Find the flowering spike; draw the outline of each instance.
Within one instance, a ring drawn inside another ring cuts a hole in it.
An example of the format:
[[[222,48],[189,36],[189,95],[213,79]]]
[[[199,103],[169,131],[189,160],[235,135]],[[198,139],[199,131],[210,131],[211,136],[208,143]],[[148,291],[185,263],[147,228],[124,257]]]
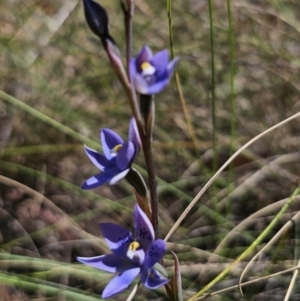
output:
[[[122,227],[110,223],[100,224],[101,231],[113,253],[111,254],[88,258],[78,257],[78,261],[101,270],[114,273],[118,273],[108,284],[104,289],[102,294],[102,298],[108,298],[118,293],[127,288],[138,274],[143,284],[148,288],[155,289],[167,284],[169,280],[162,276],[153,266],[162,258],[166,251],[166,244],[162,239],[154,240],[153,232],[153,228],[148,218],[136,203],[134,210],[135,240],[133,238],[131,233]],[[146,236],[150,241],[144,239]]]

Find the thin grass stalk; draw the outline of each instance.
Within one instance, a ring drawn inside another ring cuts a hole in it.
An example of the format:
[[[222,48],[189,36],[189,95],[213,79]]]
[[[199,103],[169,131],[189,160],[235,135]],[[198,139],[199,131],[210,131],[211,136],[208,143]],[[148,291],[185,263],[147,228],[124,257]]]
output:
[[[216,108],[215,85],[215,61],[214,38],[214,32],[213,9],[213,0],[208,0],[209,9],[209,13],[210,35],[210,44],[211,66],[211,93],[212,101],[211,105],[212,111],[212,141],[213,163],[212,170],[214,174],[215,173],[217,169],[217,160],[216,137]],[[217,194],[217,189],[216,184],[214,181],[212,190],[215,207],[216,209],[217,207],[217,202],[218,202],[216,194]],[[218,223],[218,220],[215,221]]]
[[[234,266],[241,261],[251,254],[255,249],[271,231],[284,213],[294,201],[295,200],[295,196],[299,194],[300,189],[299,185],[295,190],[287,203],[282,208],[267,227],[249,247],[231,264],[223,271],[209,283],[202,289],[187,301],[193,301],[202,295],[214,285],[227,275]]]
[[[194,131],[189,113],[187,108],[186,101],[184,96],[180,79],[179,75],[177,71],[175,71],[175,76],[176,86],[180,101],[185,120],[188,128],[189,135],[192,141],[193,146],[197,159],[199,159],[199,154],[197,144],[198,146],[197,138]],[[169,39],[170,47],[171,59],[173,59],[175,55],[174,52],[172,24],[172,0],[167,0],[167,11],[168,23]]]
[[[284,301],[288,301],[290,298],[292,294],[292,292],[296,283],[297,278],[299,273],[299,270],[298,269],[294,271],[289,287],[285,296]],[[300,259],[298,262],[298,266],[300,263]]]
[[[296,261],[298,258],[298,265],[300,264],[299,253],[299,241],[300,237],[299,236],[300,232],[299,223],[297,222],[295,222],[295,257]],[[290,298],[292,294],[293,289],[295,285],[295,283],[299,274],[299,270],[295,270],[294,272],[286,294],[285,297],[284,301],[288,301]]]
[[[235,128],[235,102],[234,79],[235,74],[234,55],[234,32],[232,19],[231,6],[231,0],[227,0],[227,13],[229,33],[229,37],[230,59],[230,139],[229,150],[229,154],[231,157],[234,151]],[[234,169],[233,162],[229,165],[228,184],[228,196],[233,188],[234,187],[230,184],[233,183],[234,177]]]

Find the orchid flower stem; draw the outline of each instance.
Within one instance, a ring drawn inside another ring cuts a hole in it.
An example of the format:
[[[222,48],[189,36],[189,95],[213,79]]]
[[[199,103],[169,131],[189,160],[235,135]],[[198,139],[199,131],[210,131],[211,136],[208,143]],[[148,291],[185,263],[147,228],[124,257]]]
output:
[[[155,234],[155,237],[158,237],[158,209],[157,186],[155,174],[155,170],[153,156],[152,150],[151,143],[147,138],[144,145],[143,143],[143,149],[147,168],[149,181],[150,197],[150,199],[152,215],[151,219],[153,226]]]
[[[158,206],[157,185],[155,172],[155,168],[152,149],[152,137],[153,127],[155,115],[155,110],[154,95],[150,95],[140,94],[140,107],[142,115],[144,120],[145,128],[145,140],[143,144],[143,149],[146,163],[149,181],[150,198],[152,215],[151,218],[156,237],[158,237]]]
[[[136,97],[136,93],[131,83],[129,85],[130,79],[129,64],[131,56],[132,48],[132,18],[134,14],[134,0],[124,0],[125,1],[120,0],[121,5],[124,15],[125,30],[126,38],[126,71],[129,82],[123,85],[127,93],[128,98],[130,103],[132,113],[136,120],[140,136],[143,144],[145,137],[145,133],[144,128],[139,109],[137,103]],[[124,2],[126,1],[126,5]]]
[[[129,79],[129,64],[131,56],[132,48],[132,18],[134,14],[134,0],[126,0],[127,7],[125,9],[123,6],[124,18],[125,27],[126,41],[126,55],[127,73]]]

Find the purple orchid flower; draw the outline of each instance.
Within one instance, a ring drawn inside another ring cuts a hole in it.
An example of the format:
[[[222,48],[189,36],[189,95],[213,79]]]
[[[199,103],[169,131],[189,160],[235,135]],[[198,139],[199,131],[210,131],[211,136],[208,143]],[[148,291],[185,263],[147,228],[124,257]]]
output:
[[[99,168],[102,172],[90,178],[83,183],[82,189],[92,189],[107,183],[111,185],[115,184],[126,176],[130,170],[132,162],[137,155],[141,147],[141,143],[135,119],[132,117],[129,127],[128,141],[124,142],[122,138],[115,132],[107,128],[101,129],[100,138],[103,149],[104,155],[86,146],[85,147],[86,154],[95,166]]]
[[[157,289],[170,281],[162,276],[152,267],[163,257],[166,251],[166,242],[160,239],[154,241],[154,231],[150,220],[137,204],[134,206],[134,219],[135,239],[133,239],[132,233],[120,226],[112,223],[101,223],[100,226],[101,231],[108,245],[113,253],[89,258],[79,257],[76,259],[80,262],[107,272],[118,273],[108,284],[104,289],[102,293],[102,299],[108,298],[126,289],[133,281],[138,274],[139,274],[142,283],[149,289]]]
[[[136,91],[142,94],[150,95],[159,93],[167,86],[174,72],[176,66],[180,58],[176,57],[171,61],[169,63],[169,54],[167,49],[163,50],[153,55],[151,50],[148,46],[144,46],[139,53],[136,58],[131,58],[130,65],[130,75],[131,81],[135,87]]]

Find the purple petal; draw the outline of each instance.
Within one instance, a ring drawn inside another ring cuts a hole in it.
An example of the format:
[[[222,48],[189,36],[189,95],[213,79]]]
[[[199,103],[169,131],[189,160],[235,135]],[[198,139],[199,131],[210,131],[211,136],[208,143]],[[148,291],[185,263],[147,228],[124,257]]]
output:
[[[134,85],[137,92],[141,94],[149,94],[147,93],[148,91],[148,85],[147,83],[141,75],[137,73],[133,82]]]
[[[106,158],[103,154],[101,154],[98,152],[86,146],[84,146],[86,154],[87,154],[89,158],[96,167],[102,171],[105,171],[103,170],[111,165],[111,162],[108,160]]]
[[[108,255],[104,255],[93,257],[77,257],[78,261],[92,267],[108,272],[114,273],[118,272],[122,272],[125,270],[135,267],[134,263],[128,258],[124,257],[121,257],[114,254],[106,254]]]
[[[135,148],[133,142],[129,141],[130,142],[125,142],[122,147],[119,151],[116,157],[116,162],[119,169],[123,171],[124,170],[128,168],[131,164],[133,160],[135,153]]]
[[[110,184],[111,180],[117,175],[121,172],[120,171],[117,167],[113,167],[113,168],[108,169],[101,173],[91,177],[82,184],[81,188],[86,190],[95,188],[104,184],[108,182]]]
[[[93,189],[104,184],[109,181],[109,178],[105,172],[91,177],[84,182],[81,186],[82,189],[86,190]]]
[[[155,68],[156,69],[165,69],[169,61],[169,53],[167,49],[160,51],[154,55],[151,61],[151,63]]]
[[[169,81],[169,80],[167,77],[165,80],[157,82],[149,87],[147,91],[148,96],[149,95],[154,94],[156,94],[160,92],[168,85]]]
[[[167,68],[168,67],[163,67],[165,68],[156,69],[155,77],[156,83],[159,82],[163,81],[167,79],[169,79],[169,74]]]
[[[154,239],[154,232],[153,227],[149,219],[139,206],[136,204],[134,208],[134,221],[135,235],[136,239],[141,245],[145,252],[146,252],[152,243]]]
[[[146,45],[142,47],[142,48],[136,57],[136,68],[138,72],[141,72],[141,67],[142,63],[146,62],[150,62],[153,56],[151,49]]]
[[[153,242],[147,251],[145,258],[144,265],[146,269],[152,268],[164,255],[166,251],[167,247],[166,248],[166,243],[164,240],[160,239],[158,239]]]
[[[131,58],[129,64],[130,80],[131,83],[133,83],[137,72],[136,65],[136,60],[135,58]]]
[[[113,156],[111,152],[112,149],[116,146],[124,143],[123,139],[116,133],[113,131],[107,128],[105,128],[101,130],[101,132],[100,136],[102,147],[103,147],[103,151],[107,159],[109,160],[114,157]]]
[[[115,175],[115,176],[110,179],[109,183],[110,185],[114,185],[121,180],[127,175],[130,170],[130,168],[129,168],[125,170]]]
[[[133,142],[134,145],[136,150],[136,156],[141,147],[141,141],[139,133],[137,126],[136,121],[134,117],[132,117],[130,121],[128,137],[128,140]]]
[[[126,257],[126,254],[128,250],[129,245],[133,242],[132,233],[130,232],[126,229],[116,224],[110,223],[100,223],[100,229],[109,247],[113,253],[117,255]]]
[[[125,271],[122,273],[114,277],[108,284],[103,291],[102,296],[103,299],[108,298],[120,292],[128,287],[139,273],[141,268],[137,267]]]
[[[172,77],[176,67],[179,61],[179,57],[175,57],[171,62],[170,61],[167,67],[168,73],[169,80]]]
[[[144,268],[141,274],[141,280],[146,287],[150,289],[156,289],[168,283],[169,281],[169,279],[167,279],[161,276],[156,270],[152,268],[152,269],[149,270],[145,269]]]

